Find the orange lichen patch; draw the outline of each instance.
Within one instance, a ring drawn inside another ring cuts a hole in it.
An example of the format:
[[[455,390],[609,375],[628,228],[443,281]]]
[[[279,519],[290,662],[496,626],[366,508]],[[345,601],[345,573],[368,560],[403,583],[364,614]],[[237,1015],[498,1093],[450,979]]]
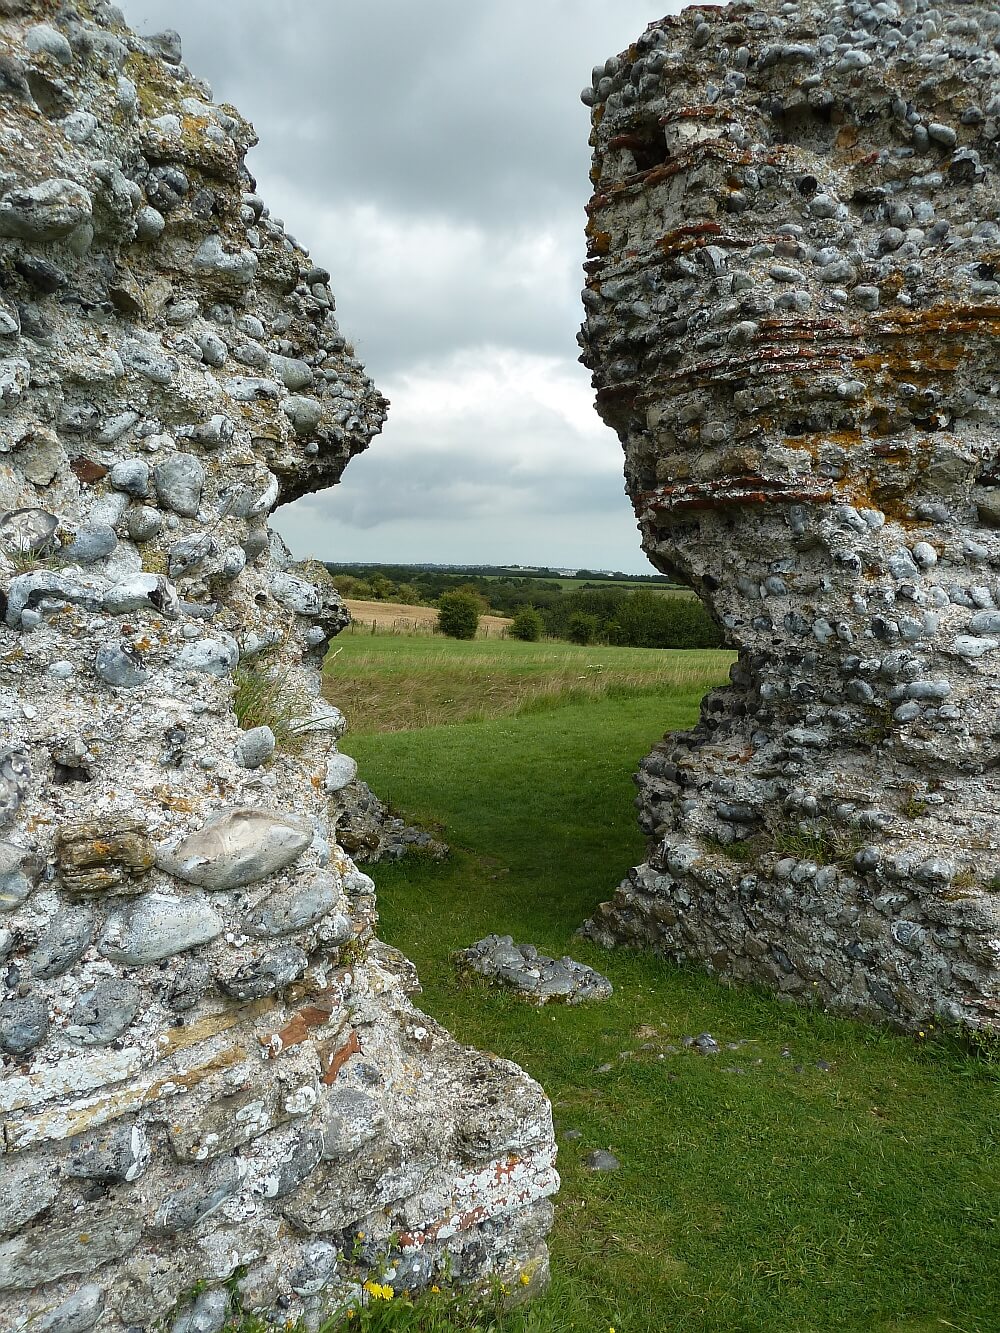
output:
[[[320,1052],[323,1069],[322,1080],[323,1084],[329,1086],[335,1081],[340,1070],[343,1066],[353,1055],[361,1052],[361,1045],[356,1031],[352,1030],[344,1044],[331,1053]]]
[[[595,230],[588,234],[588,257],[595,257],[607,255],[610,251],[612,239],[611,232]]]
[[[1000,305],[991,303],[968,305],[943,303],[923,310],[901,309],[873,320],[873,329],[879,333],[912,337],[927,333],[936,337],[972,333],[980,333],[992,337],[1000,337]]]
[[[947,353],[941,348],[932,349],[928,346],[925,353],[909,357],[882,352],[870,352],[854,358],[852,363],[857,371],[877,372],[889,372],[885,378],[905,380],[920,384],[937,383],[942,375],[951,374],[959,367],[963,358],[958,352]]]
[[[862,431],[857,429],[844,430],[819,433],[806,438],[814,440],[818,448],[827,443],[847,450],[851,450],[861,447],[865,441]]]
[[[516,1169],[521,1163],[522,1159],[513,1153],[510,1157],[503,1161],[499,1161],[495,1164],[494,1171],[494,1178],[498,1184],[507,1180],[511,1179]]]
[[[182,813],[190,813],[198,808],[198,802],[182,795],[164,786],[155,787],[153,794],[160,805],[167,809]]]
[[[858,141],[859,135],[859,131],[856,125],[850,124],[846,124],[839,130],[835,140],[835,145],[838,150],[848,150],[855,147]],[[876,161],[879,155],[874,154]]]

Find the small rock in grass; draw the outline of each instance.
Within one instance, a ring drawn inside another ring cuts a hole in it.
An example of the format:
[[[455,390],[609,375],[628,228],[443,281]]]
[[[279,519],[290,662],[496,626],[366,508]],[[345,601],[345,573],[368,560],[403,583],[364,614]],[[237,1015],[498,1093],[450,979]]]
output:
[[[598,1149],[588,1154],[583,1160],[583,1165],[589,1170],[597,1172],[609,1172],[618,1170],[621,1164],[615,1155],[606,1150]]]
[[[527,1000],[540,1005],[555,1001],[571,1004],[608,998],[612,993],[611,983],[596,971],[567,957],[558,960],[542,955],[531,945],[515,945],[511,936],[490,935],[455,955],[456,965],[461,972],[474,973],[513,990]]]

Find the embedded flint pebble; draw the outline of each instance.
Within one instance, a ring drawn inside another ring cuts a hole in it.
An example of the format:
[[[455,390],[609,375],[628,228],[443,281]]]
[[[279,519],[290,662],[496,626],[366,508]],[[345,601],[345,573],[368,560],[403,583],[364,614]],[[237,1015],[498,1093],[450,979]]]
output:
[[[340,791],[357,779],[358,767],[357,763],[351,756],[338,752],[328,756],[324,778],[324,788],[328,793],[333,794]]]
[[[238,661],[239,654],[237,645],[230,636],[199,639],[185,645],[178,654],[176,659],[178,668],[182,670],[198,672],[219,677],[226,677],[232,672]]]
[[[96,915],[89,906],[64,906],[49,924],[29,958],[32,973],[35,977],[48,979],[61,975],[74,965],[91,944],[96,924]]]
[[[20,809],[29,786],[31,775],[30,763],[26,752],[18,747],[7,747],[0,750],[0,826],[11,823]]]
[[[90,564],[107,557],[114,551],[117,545],[117,538],[113,529],[105,524],[97,527],[80,530],[75,538],[66,548],[64,553],[67,561],[73,563]]]
[[[0,1178],[0,1235],[17,1231],[50,1206],[58,1195],[58,1172],[53,1163],[23,1155],[10,1154]]]
[[[212,983],[211,971],[203,961],[191,958],[181,963],[169,984],[167,992],[167,1003],[174,1011],[183,1012],[192,1008],[199,1002]]]
[[[14,237],[34,241],[51,241],[65,237],[90,218],[92,210],[92,201],[89,192],[77,182],[64,178],[52,178],[26,189],[12,190],[0,197],[0,237]]]
[[[22,1056],[41,1043],[48,1031],[50,1020],[48,1002],[41,996],[34,993],[24,996],[8,997],[0,1002],[0,1049],[11,1055]]]
[[[243,732],[236,744],[235,755],[237,762],[247,769],[258,768],[268,760],[274,752],[276,745],[274,733],[269,726],[262,725]]]
[[[207,901],[198,895],[188,894],[183,897],[154,892],[149,892],[130,903],[109,919],[100,941],[100,950],[103,956],[132,967],[151,964],[208,943],[217,938],[224,928],[223,920]]]
[[[198,1294],[189,1308],[181,1311],[171,1324],[169,1333],[221,1333],[231,1309],[230,1293],[226,1287],[205,1290]]]
[[[265,899],[247,918],[247,928],[253,935],[276,936],[296,933],[315,924],[332,911],[340,899],[339,889],[332,876],[320,873],[290,887],[279,890]]]
[[[213,818],[200,830],[187,836],[173,847],[165,846],[157,849],[156,860],[160,869],[188,882],[213,890],[231,889],[253,883],[291,864],[312,841],[313,829],[308,822],[292,815],[277,815],[265,810],[246,808],[232,808]]]
[[[219,985],[225,993],[239,1000],[258,999],[278,992],[302,975],[308,963],[307,955],[298,946],[288,946],[273,951],[243,965],[233,971],[218,978]]]
[[[323,1156],[329,1159],[338,1159],[356,1151],[378,1135],[377,1115],[378,1103],[362,1090],[347,1087],[335,1088],[328,1094],[325,1104],[325,1120],[323,1130]]]
[[[153,478],[157,494],[163,506],[187,517],[193,517],[197,514],[204,484],[204,469],[199,460],[192,455],[177,452],[164,462],[155,466],[153,470]]]
[[[274,1171],[262,1178],[256,1189],[267,1198],[282,1198],[291,1192],[308,1177],[321,1161],[323,1153],[323,1139],[320,1131],[308,1131],[295,1137]]]
[[[104,1293],[98,1284],[89,1283],[81,1286],[64,1300],[41,1316],[36,1325],[38,1333],[86,1333],[90,1330],[96,1328],[104,1310]]]
[[[24,554],[40,552],[50,545],[58,529],[58,518],[43,509],[34,506],[20,509],[7,511],[0,516],[0,547],[11,553]]]
[[[624,445],[627,481],[648,559],[696,590],[737,655],[728,684],[709,693],[694,731],[667,736],[640,766],[638,809],[649,852],[584,928],[600,944],[644,945],[738,981],[768,985],[785,997],[918,1029],[934,1014],[975,1027],[995,1028],[1000,867],[1000,739],[994,713],[1000,658],[1000,474],[992,460],[1000,433],[998,280],[1000,104],[996,97],[997,6],[982,0],[948,6],[760,1],[671,15],[652,24],[625,55],[598,67],[582,100],[591,107],[593,158],[581,360],[592,370],[598,411]]]
[[[146,1170],[151,1157],[151,1149],[144,1130],[138,1124],[120,1121],[107,1128],[82,1135],[70,1141],[68,1153],[63,1165],[64,1173],[69,1176],[107,1182],[135,1181]]]
[[[239,1188],[244,1176],[243,1164],[237,1158],[226,1158],[198,1171],[192,1183],[168,1196],[158,1207],[153,1224],[154,1230],[165,1235],[173,1235],[190,1229],[219,1208]]]
[[[31,872],[31,856],[27,849],[8,842],[0,841],[0,912],[11,910],[25,901],[31,892],[34,884],[34,876]]]
[[[104,1045],[119,1037],[131,1023],[138,1009],[142,993],[136,982],[126,978],[102,978],[90,989],[82,993],[71,1011],[66,1034],[86,1045]]]
[[[94,659],[94,670],[97,676],[108,685],[123,689],[133,689],[146,682],[149,676],[130,651],[106,643],[99,648]]]
[[[289,1285],[296,1294],[306,1297],[318,1294],[329,1281],[338,1261],[338,1250],[327,1241],[314,1240],[303,1246],[300,1265],[289,1274]]]

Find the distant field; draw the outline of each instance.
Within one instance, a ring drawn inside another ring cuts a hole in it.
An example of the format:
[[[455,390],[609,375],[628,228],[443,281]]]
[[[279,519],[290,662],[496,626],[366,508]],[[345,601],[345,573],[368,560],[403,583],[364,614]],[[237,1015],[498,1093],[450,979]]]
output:
[[[563,590],[578,591],[588,588],[621,588],[626,590],[645,589],[659,593],[689,596],[695,595],[690,589],[646,580],[610,579],[591,578],[581,579],[572,577],[520,575],[516,576],[547,584],[558,584]],[[490,582],[498,582],[503,578],[515,576],[488,575],[478,575],[477,578]]]
[[[647,590],[661,595],[691,597],[696,595],[688,588],[670,586],[642,581],[631,582],[626,580],[581,580],[570,578],[559,578],[543,581],[558,583],[564,591],[580,591],[592,588],[603,590],[611,588],[620,588],[628,591]]]
[[[377,633],[382,632],[415,635],[433,635],[438,613],[436,608],[388,602],[344,599],[354,622],[349,632],[356,634],[371,630],[373,623]],[[480,619],[478,638],[498,638],[510,624],[510,619],[493,615],[483,615]]]
[[[575,701],[665,693],[682,696],[689,707],[696,710],[699,699],[712,684],[725,682],[733,655],[725,650],[665,650],[576,645],[559,641],[525,643],[508,638],[460,642],[426,634],[344,634],[334,642],[325,667],[324,694],[348,715],[353,732],[392,732],[444,724],[503,717]]]

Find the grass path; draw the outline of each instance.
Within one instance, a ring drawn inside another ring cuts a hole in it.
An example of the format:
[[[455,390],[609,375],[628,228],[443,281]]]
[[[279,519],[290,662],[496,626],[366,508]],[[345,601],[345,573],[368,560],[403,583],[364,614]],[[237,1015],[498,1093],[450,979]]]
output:
[[[690,723],[701,691],[692,685],[669,696],[602,700],[470,725],[350,736],[345,743],[376,790],[419,819],[442,821],[456,850],[451,862],[378,869],[383,935],[417,962],[425,988],[423,1006],[463,1040],[514,1058],[543,1083],[555,1106],[563,1181],[552,1242],[554,1279],[548,1296],[508,1321],[509,1333],[644,1333],[785,1330],[789,1333],[992,1333],[1000,1328],[1000,1174],[997,1162],[997,1086],[988,1066],[965,1060],[946,1039],[921,1045],[872,1028],[788,1007],[761,993],[729,990],[700,974],[626,952],[606,953],[572,936],[576,927],[643,851],[631,804],[630,773],[663,727]],[[616,995],[603,1005],[534,1010],[496,992],[455,983],[449,952],[495,930],[593,964],[612,978]],[[707,1030],[740,1048],[705,1059],[681,1048],[681,1038]],[[594,1147],[610,1148],[623,1162],[620,1172],[590,1175],[580,1161]]]

